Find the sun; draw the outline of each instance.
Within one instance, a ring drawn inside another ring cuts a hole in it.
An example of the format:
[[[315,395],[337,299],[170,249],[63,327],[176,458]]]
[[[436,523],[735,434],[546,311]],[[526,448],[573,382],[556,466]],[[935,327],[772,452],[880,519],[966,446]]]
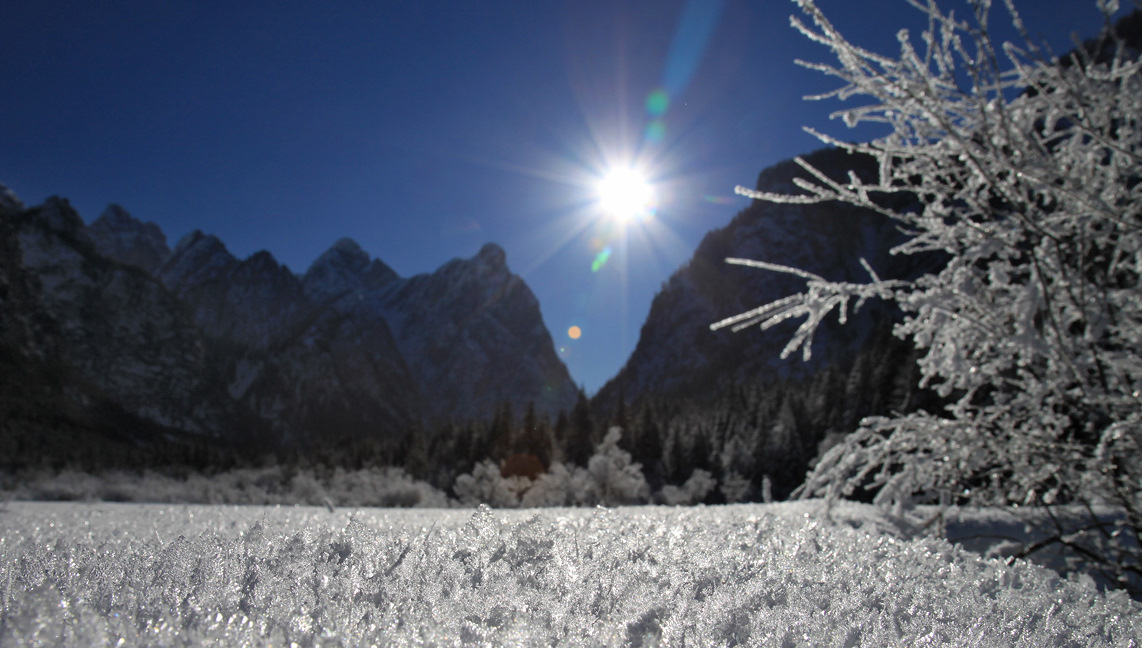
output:
[[[651,185],[641,173],[631,168],[616,168],[611,170],[598,182],[597,189],[599,204],[604,211],[620,221],[626,221],[651,214],[653,210],[654,193]]]

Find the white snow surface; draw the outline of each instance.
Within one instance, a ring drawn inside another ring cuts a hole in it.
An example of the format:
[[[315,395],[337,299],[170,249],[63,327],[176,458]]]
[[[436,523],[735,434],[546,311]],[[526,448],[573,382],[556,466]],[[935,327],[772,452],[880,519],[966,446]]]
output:
[[[916,646],[1140,646],[1142,607],[1120,592],[1100,593],[1088,579],[1064,580],[1052,571],[1026,562],[986,559],[939,539],[918,537],[877,508],[845,503],[828,510],[819,502],[713,507],[636,507],[613,509],[547,509],[528,511],[358,509],[12,502],[0,509],[0,646],[500,646]]]

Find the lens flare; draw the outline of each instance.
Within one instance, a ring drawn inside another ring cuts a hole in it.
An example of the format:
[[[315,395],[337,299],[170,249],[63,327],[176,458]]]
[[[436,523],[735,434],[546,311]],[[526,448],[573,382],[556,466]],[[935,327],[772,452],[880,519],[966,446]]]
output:
[[[646,101],[646,109],[649,115],[653,117],[660,117],[664,115],[669,105],[669,97],[665,90],[661,89],[657,89],[650,93]]]
[[[662,89],[668,96],[679,97],[687,87],[702,59],[709,41],[720,19],[723,10],[724,0],[687,0],[678,21],[663,73]]]
[[[664,141],[666,136],[666,123],[661,119],[655,119],[646,125],[644,132],[644,137],[648,142],[655,143],[660,143]]]
[[[597,254],[591,265],[591,269],[593,273],[597,273],[606,263],[612,253],[611,247],[606,247]]]

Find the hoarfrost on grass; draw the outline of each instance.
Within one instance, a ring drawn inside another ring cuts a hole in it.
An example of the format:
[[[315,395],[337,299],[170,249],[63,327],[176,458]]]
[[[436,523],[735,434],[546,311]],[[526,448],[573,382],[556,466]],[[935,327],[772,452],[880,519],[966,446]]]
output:
[[[469,645],[1052,646],[1137,646],[1142,625],[1141,608],[1122,593],[1099,593],[1089,580],[1067,580],[1031,563],[988,560],[933,538],[910,539],[907,529],[876,508],[847,504],[826,511],[819,502],[698,508],[548,509],[541,511],[339,511],[299,508],[13,503],[0,515],[5,531],[0,541],[0,645],[31,645]]]

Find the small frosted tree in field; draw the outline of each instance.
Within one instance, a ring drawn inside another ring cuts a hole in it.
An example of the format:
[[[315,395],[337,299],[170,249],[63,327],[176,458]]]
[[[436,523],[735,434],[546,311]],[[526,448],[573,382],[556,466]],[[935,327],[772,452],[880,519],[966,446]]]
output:
[[[600,444],[596,446],[595,453],[590,459],[586,470],[589,477],[587,485],[588,492],[595,501],[606,506],[645,503],[649,498],[649,488],[642,472],[640,464],[632,462],[630,454],[619,447],[622,432],[620,427],[611,427]]]
[[[837,55],[838,65],[803,64],[842,80],[841,88],[824,96],[865,101],[839,113],[848,126],[870,121],[886,125],[891,133],[869,143],[849,144],[818,133],[822,141],[879,159],[879,178],[866,184],[854,175],[839,183],[801,161],[813,179],[797,181],[804,195],[775,195],[738,188],[738,192],[767,202],[808,203],[837,200],[875,210],[896,221],[907,238],[892,253],[947,259],[939,268],[910,281],[881,280],[871,266],[867,283],[831,282],[810,273],[757,260],[728,260],[805,278],[805,291],[717,323],[714,327],[771,326],[791,318],[805,318],[782,353],[808,352],[816,328],[832,312],[841,318],[869,298],[891,300],[903,310],[904,320],[894,331],[920,348],[921,385],[935,390],[951,403],[944,411],[873,417],[822,457],[801,488],[802,496],[844,496],[859,488],[874,489],[879,503],[901,505],[920,500],[995,505],[1078,505],[1089,513],[1084,522],[1061,525],[1051,540],[1133,590],[1142,582],[1142,562],[1137,543],[1142,526],[1142,135],[1142,67],[1122,32],[1142,22],[1139,11],[1112,29],[1117,1],[1098,0],[1107,26],[1102,35],[1060,60],[1030,39],[1011,0],[1004,2],[1006,12],[1023,37],[1019,45],[995,42],[989,35],[990,0],[971,1],[967,21],[941,11],[934,1],[907,0],[929,18],[918,48],[903,30],[897,58],[872,53],[845,40],[811,0],[796,0],[812,25],[793,18],[793,26]],[[1101,515],[1102,506],[1112,507],[1117,516]]]
[[[519,506],[521,493],[530,486],[532,481],[522,476],[503,477],[500,467],[492,460],[484,460],[475,465],[471,473],[459,475],[455,481],[453,489],[460,502],[465,505],[485,503],[497,508],[515,508]]]

